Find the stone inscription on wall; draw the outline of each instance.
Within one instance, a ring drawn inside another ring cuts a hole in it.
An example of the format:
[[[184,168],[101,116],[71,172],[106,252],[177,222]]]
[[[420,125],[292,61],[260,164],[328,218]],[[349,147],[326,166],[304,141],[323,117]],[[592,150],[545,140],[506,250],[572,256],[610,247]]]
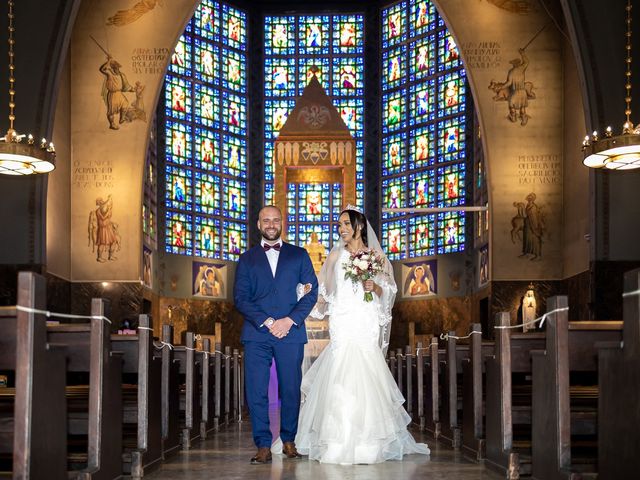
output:
[[[502,60],[502,51],[500,43],[496,41],[479,41],[481,42],[470,41],[462,44],[462,50],[464,54],[465,67],[469,68],[480,69],[494,69],[500,67]]]
[[[529,185],[533,186],[540,185],[562,184],[562,161],[559,155],[555,154],[543,154],[541,155],[521,155],[517,157],[518,169],[518,181],[520,185]]]
[[[94,159],[82,163],[78,160],[74,160],[73,164],[72,183],[73,187],[81,189],[98,188],[113,188],[115,181],[113,170],[113,159]]]
[[[138,47],[133,50],[131,57],[131,66],[133,74],[162,74],[166,69],[166,60],[170,50],[166,48],[160,48],[154,47],[150,48],[144,47]]]

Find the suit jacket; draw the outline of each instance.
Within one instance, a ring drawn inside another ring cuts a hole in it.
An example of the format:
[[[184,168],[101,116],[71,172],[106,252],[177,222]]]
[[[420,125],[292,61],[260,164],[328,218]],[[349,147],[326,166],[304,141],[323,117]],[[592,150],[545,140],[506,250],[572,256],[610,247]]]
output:
[[[234,296],[235,305],[245,319],[241,336],[241,342],[252,341],[265,342],[275,340],[287,343],[307,343],[305,320],[317,301],[318,282],[308,253],[302,248],[283,242],[279,255],[275,277],[273,275],[266,255],[261,245],[252,248],[240,256],[235,275]],[[279,340],[272,336],[267,327],[261,326],[268,317],[277,319],[289,316],[297,325],[292,326],[287,336]],[[297,283],[311,283],[312,289],[298,301],[296,291]]]

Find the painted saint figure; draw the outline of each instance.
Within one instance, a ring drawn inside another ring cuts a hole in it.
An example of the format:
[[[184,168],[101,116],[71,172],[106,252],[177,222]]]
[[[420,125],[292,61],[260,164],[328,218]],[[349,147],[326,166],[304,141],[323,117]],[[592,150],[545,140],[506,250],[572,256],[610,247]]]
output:
[[[523,234],[523,248],[521,256],[532,255],[531,260],[534,260],[542,255],[542,237],[545,229],[544,220],[539,207],[535,202],[536,198],[536,194],[532,192],[526,196],[527,203],[525,207]]]
[[[119,124],[126,122],[126,113],[129,107],[129,102],[123,92],[133,92],[134,88],[131,86],[123,72],[120,71],[121,66],[117,61],[108,55],[106,62],[100,66],[100,71],[105,77],[102,90],[102,95],[107,107],[107,116],[110,126],[109,128],[115,130],[119,129]],[[119,117],[117,124],[115,118],[117,114]]]
[[[90,212],[88,229],[89,233],[89,243],[93,246],[92,251],[97,250],[97,261],[103,263],[109,260],[116,260],[114,253],[120,249],[120,237],[117,230],[117,225],[111,221],[113,204],[111,195],[109,195],[105,201],[101,198],[96,199],[96,206],[98,207]]]

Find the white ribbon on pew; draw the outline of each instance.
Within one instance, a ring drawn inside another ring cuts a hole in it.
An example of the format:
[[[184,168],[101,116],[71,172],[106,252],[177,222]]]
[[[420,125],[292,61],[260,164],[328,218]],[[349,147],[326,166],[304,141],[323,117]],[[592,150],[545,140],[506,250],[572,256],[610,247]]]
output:
[[[95,315],[78,315],[61,313],[44,310],[34,309],[29,307],[25,307],[20,305],[15,305],[16,310],[17,310],[29,313],[41,314],[46,316],[48,318],[54,317],[58,318],[79,319],[100,319],[105,321],[110,324],[112,324],[111,320],[104,316]]]
[[[222,355],[225,359],[230,358],[231,358],[231,355],[227,355],[224,353],[218,350],[214,350],[213,354],[214,353],[218,353]]]
[[[640,289],[638,290],[633,291],[629,292],[626,292],[621,295],[624,297],[636,296],[640,295]]]
[[[170,343],[162,341],[160,341],[161,346],[157,346],[154,342],[154,347],[159,350],[161,350],[167,347],[171,350],[173,350],[174,346]]]
[[[547,312],[541,316],[531,321],[515,325],[499,326],[494,326],[494,329],[510,329],[522,327],[522,326],[534,324],[540,321],[540,327],[543,326],[547,316],[560,312],[564,311],[568,311],[569,309],[567,306],[562,308],[554,309],[554,310]]]
[[[440,334],[439,338],[442,340],[447,340],[447,341],[451,338],[458,340],[471,338],[470,337],[474,334],[480,334],[483,332],[479,331],[471,331],[468,335],[464,336],[458,336],[447,334]]]
[[[153,329],[149,327],[139,326],[138,325],[137,329],[146,330],[153,331]]]

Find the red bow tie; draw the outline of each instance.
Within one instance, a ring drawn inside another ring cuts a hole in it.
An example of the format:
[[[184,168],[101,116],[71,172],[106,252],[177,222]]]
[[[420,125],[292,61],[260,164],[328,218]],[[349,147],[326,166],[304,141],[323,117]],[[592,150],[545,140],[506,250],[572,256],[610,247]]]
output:
[[[270,251],[268,250],[273,249],[277,251],[280,251],[281,247],[281,243],[277,243],[273,245],[270,245],[266,243],[262,245],[265,252]]]

